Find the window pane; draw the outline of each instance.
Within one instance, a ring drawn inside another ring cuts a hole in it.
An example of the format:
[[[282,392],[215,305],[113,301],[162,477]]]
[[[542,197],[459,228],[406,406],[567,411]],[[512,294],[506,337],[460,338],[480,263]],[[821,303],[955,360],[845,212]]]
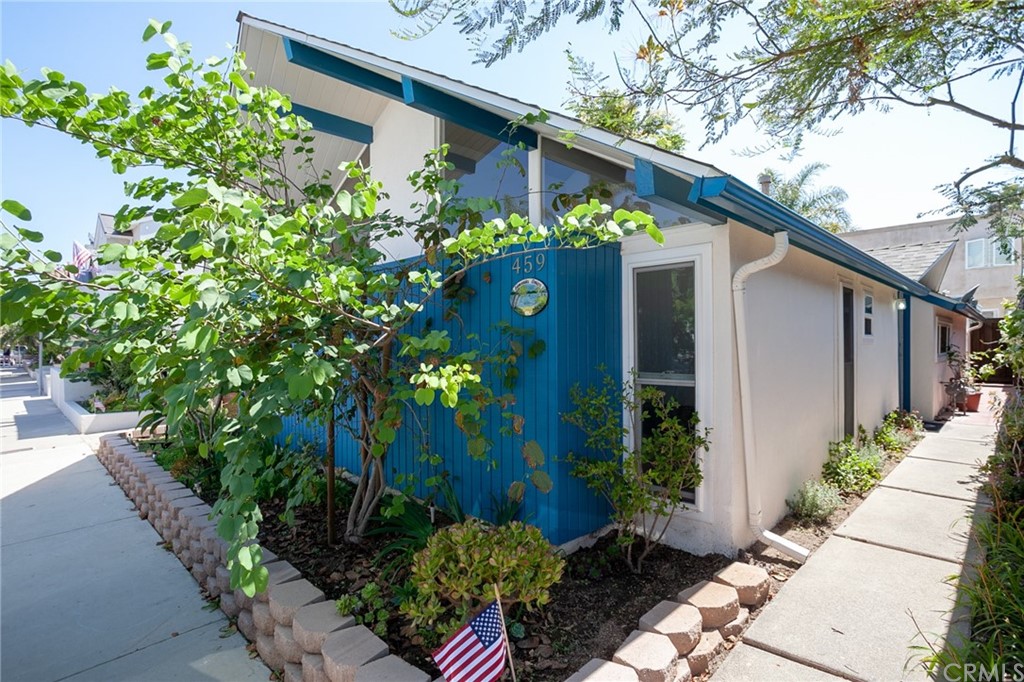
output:
[[[527,151],[523,150],[449,122],[444,123],[444,140],[449,146],[447,161],[455,165],[455,169],[448,172],[448,178],[457,180],[462,186],[458,195],[463,198],[494,198],[500,206],[500,215],[494,211],[486,211],[482,217],[486,220],[506,216],[512,213],[528,216],[529,212],[527,173]]]
[[[614,209],[640,210],[653,216],[660,227],[665,227],[690,222],[685,216],[670,209],[640,198],[636,194],[634,171],[616,165],[575,149],[568,149],[556,142],[546,140],[543,146],[542,184],[543,221],[550,225],[556,216],[561,215],[571,208],[592,198],[608,204]]]
[[[1014,256],[1011,245],[1005,240],[992,240],[992,262],[993,266],[1010,265],[1014,262]]]
[[[950,345],[950,341],[951,327],[945,324],[940,324],[938,328],[938,355],[944,355],[949,351]]]
[[[653,384],[643,384],[653,386],[662,392],[676,403],[677,407],[671,414],[681,422],[688,423],[695,412],[695,388],[691,386],[669,386]],[[647,415],[642,419],[641,428],[641,440],[650,435],[660,422],[657,418],[651,415]],[[695,489],[689,488],[683,492],[683,501],[691,504],[695,502]],[[645,466],[642,460],[640,465]]]
[[[695,372],[695,292],[694,264],[690,263],[655,270],[637,271],[636,278],[637,370],[643,378],[659,375],[693,380]]]
[[[867,336],[871,336],[873,332],[872,331],[872,318],[867,316],[864,320],[864,334]]]
[[[965,245],[966,251],[966,268],[979,268],[985,266],[985,239],[968,240]]]
[[[864,311],[865,315],[869,315],[873,314],[873,297],[870,295],[865,295],[864,300]]]

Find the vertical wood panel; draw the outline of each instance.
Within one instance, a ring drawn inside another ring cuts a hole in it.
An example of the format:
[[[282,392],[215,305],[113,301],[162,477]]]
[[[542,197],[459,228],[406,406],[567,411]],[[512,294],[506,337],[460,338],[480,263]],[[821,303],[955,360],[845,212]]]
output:
[[[386,461],[386,479],[394,485],[398,473],[414,474],[418,481],[413,493],[422,498],[432,493],[423,482],[430,476],[447,470],[464,511],[493,521],[492,496],[503,498],[511,482],[530,475],[520,449],[527,440],[537,440],[548,458],[543,468],[554,480],[554,490],[543,495],[528,483],[522,518],[538,527],[556,544],[571,540],[606,524],[609,512],[605,503],[569,474],[569,465],[562,460],[571,451],[582,452],[584,435],[576,428],[561,422],[561,413],[570,410],[569,389],[577,383],[585,386],[600,381],[602,364],[613,377],[621,377],[621,300],[619,247],[603,247],[579,251],[545,251],[545,269],[530,274],[513,272],[514,257],[472,270],[464,282],[476,293],[457,307],[457,315],[445,322],[444,309],[451,301],[434,301],[418,315],[412,330],[419,333],[427,326],[448,331],[455,349],[481,348],[484,353],[498,351],[501,333],[495,326],[503,321],[533,333],[521,339],[525,349],[536,340],[543,340],[547,348],[536,360],[523,355],[519,360],[513,412],[524,417],[523,434],[510,437],[500,433],[503,422],[498,406],[487,411],[485,432],[494,445],[484,462],[468,457],[466,438],[454,424],[454,412],[441,406],[438,400],[432,407],[406,411],[403,425]],[[549,305],[537,316],[524,317],[511,310],[509,296],[514,283],[530,275],[548,285]],[[291,434],[293,444],[311,443],[323,445],[324,425],[288,416],[279,443]],[[339,425],[336,465],[358,473],[358,454],[354,443]],[[429,448],[444,458],[440,468],[420,461],[423,441],[417,421],[429,430]],[[496,394],[507,392],[494,372],[487,378]]]

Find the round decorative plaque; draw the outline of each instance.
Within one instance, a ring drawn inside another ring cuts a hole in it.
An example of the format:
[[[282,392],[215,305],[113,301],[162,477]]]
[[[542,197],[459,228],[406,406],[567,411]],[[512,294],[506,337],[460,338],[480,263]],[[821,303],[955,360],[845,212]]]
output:
[[[514,285],[510,297],[510,306],[518,313],[527,317],[534,316],[541,312],[547,305],[549,297],[547,286],[542,281],[532,278],[527,278],[521,280]]]

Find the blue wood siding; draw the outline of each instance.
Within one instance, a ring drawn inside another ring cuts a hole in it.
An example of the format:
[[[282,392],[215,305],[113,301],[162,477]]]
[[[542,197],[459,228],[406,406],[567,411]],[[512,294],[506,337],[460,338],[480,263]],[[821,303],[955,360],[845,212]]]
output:
[[[530,475],[521,451],[526,440],[537,440],[548,457],[544,467],[555,483],[552,492],[543,495],[528,483],[522,518],[542,529],[550,541],[559,545],[607,524],[608,510],[605,503],[570,475],[564,455],[582,450],[583,433],[561,421],[561,413],[572,409],[569,393],[572,385],[600,382],[600,365],[615,377],[621,376],[621,260],[617,245],[584,250],[551,250],[523,252],[469,272],[464,283],[476,293],[455,308],[456,315],[444,321],[444,309],[450,301],[434,302],[418,316],[417,324],[447,330],[455,347],[498,350],[503,333],[497,326],[503,322],[530,332],[520,339],[525,349],[538,340],[545,342],[545,351],[533,360],[524,353],[517,363],[519,375],[512,391],[516,404],[510,409],[524,418],[523,434],[510,437],[500,434],[503,421],[499,407],[492,408],[486,416],[486,434],[494,445],[483,462],[469,458],[465,437],[454,423],[454,412],[436,404],[416,410],[416,417],[428,432],[427,443],[412,414],[406,414],[398,436],[385,461],[387,481],[394,483],[397,473],[414,474],[419,482],[415,494],[425,498],[430,492],[422,482],[430,476],[446,470],[465,512],[492,520],[492,496],[502,499],[511,483]],[[509,295],[514,284],[526,276],[544,281],[549,291],[549,305],[535,317],[523,317],[511,309]],[[324,425],[289,416],[279,440],[324,446]],[[336,465],[359,473],[358,451],[344,429],[337,428]],[[425,446],[444,459],[439,467],[420,460]],[[486,378],[497,395],[508,392],[494,375]],[[527,273],[524,266],[525,253],[533,254],[534,271]],[[544,269],[535,270],[537,253],[544,253]],[[518,257],[519,271],[513,269]]]

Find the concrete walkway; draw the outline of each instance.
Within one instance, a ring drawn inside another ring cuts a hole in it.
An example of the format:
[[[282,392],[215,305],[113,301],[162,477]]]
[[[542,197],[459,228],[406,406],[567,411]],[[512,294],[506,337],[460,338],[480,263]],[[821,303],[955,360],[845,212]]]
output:
[[[121,681],[268,680],[270,672],[262,663],[249,657],[244,639],[237,633],[220,638],[227,621],[219,610],[207,611],[196,582],[176,558],[161,547],[161,539],[147,522],[140,520],[129,502],[93,455],[98,436],[78,436],[49,399],[39,397],[36,383],[25,374],[0,369],[0,649],[0,676],[5,682],[75,680]]]
[[[978,464],[990,455],[995,426],[957,416],[937,433],[929,433],[790,579],[743,636],[743,642],[735,648],[713,677],[714,682],[749,680],[914,680],[929,679],[919,662],[921,654],[910,647],[926,644],[921,632],[931,641],[964,636],[968,624],[966,614],[954,608],[955,586],[945,579],[963,574],[965,561],[975,548],[968,541],[973,518],[980,512]]]

